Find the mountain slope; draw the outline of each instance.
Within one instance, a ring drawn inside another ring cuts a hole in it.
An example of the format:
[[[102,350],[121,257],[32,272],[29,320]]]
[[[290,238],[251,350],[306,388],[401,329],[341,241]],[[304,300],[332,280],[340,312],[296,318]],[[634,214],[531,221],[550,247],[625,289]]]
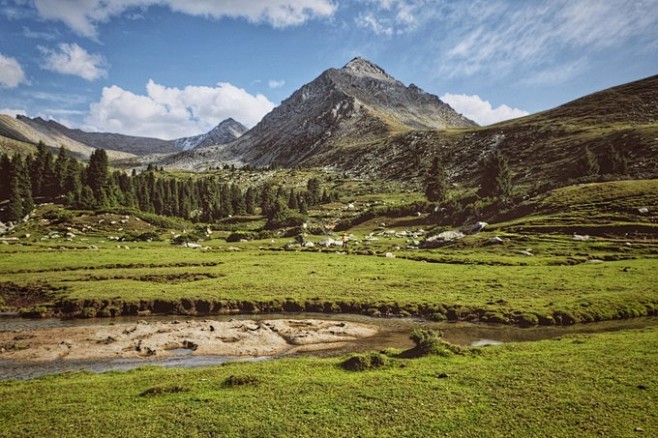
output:
[[[235,140],[249,130],[245,126],[231,118],[227,118],[210,131],[204,134],[174,140],[177,149],[185,151],[208,146],[226,144]]]
[[[51,132],[57,132],[64,136],[91,147],[124,152],[135,155],[141,155],[179,152],[180,150],[176,145],[175,141],[168,141],[155,138],[130,136],[121,134],[109,133],[86,132],[78,129],[71,129],[52,120],[47,121],[41,118],[30,118],[18,116],[19,120],[37,129],[45,129]]]
[[[417,131],[392,136],[380,141],[373,141],[314,156],[307,164],[315,166],[331,164],[336,167],[363,175],[376,175],[394,179],[420,181],[432,157],[437,154],[443,159],[453,182],[471,186],[477,183],[481,159],[495,149],[507,156],[517,184],[563,186],[568,180],[583,177],[580,167],[586,148],[593,152],[600,161],[605,161],[612,148],[625,157],[628,164],[625,175],[606,176],[606,179],[635,178],[649,179],[658,177],[658,75],[641,80],[600,91],[544,112],[490,126],[459,131]]]
[[[41,141],[51,148],[56,149],[63,146],[77,157],[84,160],[88,159],[94,149],[88,145],[67,136],[60,131],[47,123],[34,122],[30,119],[23,117],[14,118],[10,116],[0,114],[0,136],[15,141],[35,144]],[[137,157],[134,154],[112,150],[108,150],[108,157],[112,160],[131,159]]]
[[[273,164],[291,166],[303,164],[314,156],[338,147],[366,140],[384,139],[393,133],[420,130],[473,127],[478,125],[457,113],[437,97],[427,93],[413,85],[407,87],[377,66],[361,58],[356,58],[340,69],[329,69],[311,82],[303,86],[270,113],[255,127],[233,143],[225,146],[198,149],[194,154],[185,154],[170,164],[174,167],[200,168],[227,161],[262,166]]]

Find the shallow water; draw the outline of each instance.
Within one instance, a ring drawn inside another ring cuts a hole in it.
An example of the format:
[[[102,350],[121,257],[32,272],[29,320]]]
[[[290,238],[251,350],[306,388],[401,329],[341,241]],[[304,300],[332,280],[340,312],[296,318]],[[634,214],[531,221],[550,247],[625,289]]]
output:
[[[566,335],[596,333],[658,326],[658,317],[650,317],[563,326],[544,326],[528,328],[492,324],[456,323],[440,323],[410,318],[375,318],[362,315],[297,313],[293,314],[230,315],[206,317],[157,316],[147,317],[126,317],[84,320],[79,319],[63,320],[55,318],[39,319],[26,319],[0,314],[0,331],[9,331],[66,327],[86,327],[135,322],[140,320],[161,321],[196,319],[228,320],[233,319],[321,319],[356,322],[370,324],[379,327],[379,333],[373,337],[356,340],[337,348],[293,355],[336,356],[351,352],[374,351],[389,348],[409,348],[413,346],[408,336],[416,328],[440,330],[446,341],[460,345],[484,346],[512,342],[527,342],[561,337]],[[284,354],[273,357],[242,357],[198,356],[190,354],[190,350],[181,350],[179,354],[164,358],[88,360],[59,360],[44,362],[19,362],[0,359],[0,379],[24,379],[63,372],[78,371],[98,372],[127,370],[152,365],[167,367],[198,367],[218,365],[232,361],[251,361],[268,360],[288,355]]]

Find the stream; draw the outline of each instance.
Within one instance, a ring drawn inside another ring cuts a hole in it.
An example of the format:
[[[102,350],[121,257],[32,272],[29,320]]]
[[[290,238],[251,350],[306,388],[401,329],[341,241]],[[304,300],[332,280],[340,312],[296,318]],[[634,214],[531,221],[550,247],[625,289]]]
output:
[[[527,328],[503,325],[459,322],[455,323],[435,322],[411,318],[375,318],[362,315],[337,314],[296,313],[292,314],[229,315],[216,315],[209,317],[159,316],[61,320],[56,318],[26,319],[8,315],[0,315],[0,331],[32,330],[69,327],[94,327],[136,322],[140,320],[154,321],[184,321],[189,319],[204,320],[210,319],[221,321],[232,320],[315,319],[356,322],[376,326],[380,331],[374,336],[356,340],[334,349],[294,354],[298,356],[308,355],[324,357],[337,356],[352,352],[377,351],[388,348],[408,349],[414,345],[408,337],[415,328],[439,330],[446,341],[463,346],[483,346],[514,342],[527,342],[578,334],[586,334],[652,327],[658,327],[658,317],[647,317],[564,326],[542,326]],[[80,371],[99,372],[128,370],[144,366],[183,367],[196,367],[211,366],[233,361],[255,361],[270,360],[291,355],[281,354],[277,356],[253,357],[201,356],[191,354],[190,350],[182,350],[171,356],[136,359],[61,360],[35,362],[4,360],[0,357],[0,380],[15,379],[27,379],[49,374]]]

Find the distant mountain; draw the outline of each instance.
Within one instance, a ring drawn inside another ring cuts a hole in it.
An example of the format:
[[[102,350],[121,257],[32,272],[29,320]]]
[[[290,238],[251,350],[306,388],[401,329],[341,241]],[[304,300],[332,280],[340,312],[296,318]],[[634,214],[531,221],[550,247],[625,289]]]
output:
[[[140,156],[151,154],[172,153],[180,151],[175,142],[155,138],[131,136],[121,134],[109,133],[87,132],[77,129],[71,129],[52,120],[47,121],[38,117],[33,119],[19,115],[17,119],[34,127],[43,127],[51,131],[59,133],[78,142],[85,144],[93,148],[99,148],[118,151]]]
[[[41,119],[31,119],[21,116],[15,118],[5,115],[0,115],[0,138],[8,139],[5,141],[17,141],[26,144],[35,144],[42,142],[53,150],[63,146],[78,158],[84,160],[88,159],[95,148],[89,145],[74,139],[63,133],[63,126],[55,123],[51,124]],[[107,156],[112,160],[124,160],[138,158],[135,154],[110,149]]]
[[[249,129],[232,118],[227,118],[210,131],[204,134],[174,140],[177,149],[185,151],[201,147],[226,144],[231,142],[242,136]]]
[[[392,134],[416,130],[428,130],[477,127],[475,123],[459,114],[437,97],[427,93],[414,85],[406,86],[369,61],[356,57],[341,69],[330,69],[295,92],[278,107],[265,116],[261,122],[237,140],[226,146],[214,146],[196,149],[194,154],[182,154],[178,160],[169,163],[175,167],[202,168],[221,162],[234,162],[260,166],[275,164],[285,166],[301,165],[317,156],[348,145],[385,138]]]

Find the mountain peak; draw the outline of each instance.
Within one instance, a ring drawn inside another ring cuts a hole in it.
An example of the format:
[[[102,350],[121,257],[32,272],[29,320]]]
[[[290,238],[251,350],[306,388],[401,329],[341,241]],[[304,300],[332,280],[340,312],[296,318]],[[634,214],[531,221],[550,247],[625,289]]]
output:
[[[221,122],[211,130],[206,133],[191,137],[187,137],[175,140],[176,145],[181,149],[185,151],[191,149],[219,144],[226,144],[236,139],[244,134],[249,129],[232,118],[229,117]]]
[[[375,77],[381,79],[392,80],[396,80],[388,74],[380,67],[368,60],[364,58],[360,57],[355,57],[349,62],[344,66],[342,70],[361,76],[368,76]]]

